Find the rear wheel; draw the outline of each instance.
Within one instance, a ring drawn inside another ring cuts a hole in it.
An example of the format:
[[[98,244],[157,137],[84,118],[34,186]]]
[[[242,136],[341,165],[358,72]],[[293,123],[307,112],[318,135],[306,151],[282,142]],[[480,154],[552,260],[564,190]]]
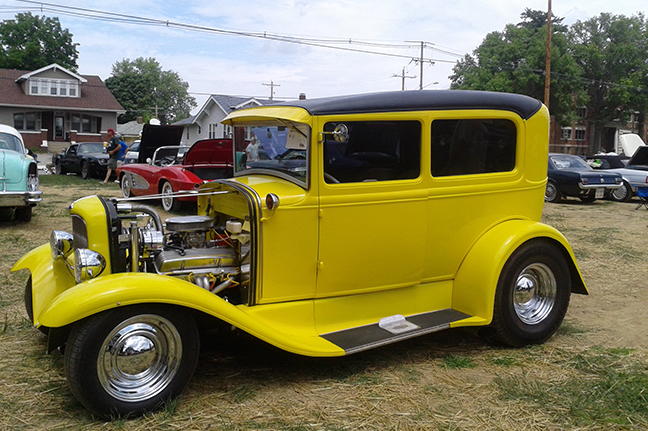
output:
[[[90,411],[104,417],[134,415],[139,415],[158,407],[164,402],[179,395],[193,374],[198,359],[199,343],[198,331],[194,319],[186,309],[169,306],[148,304],[114,309],[94,315],[75,324],[69,336],[65,352],[65,371],[74,396]]]
[[[167,196],[161,199],[162,206],[164,210],[168,212],[171,211],[177,211],[180,209],[181,203],[178,199],[173,197],[173,193],[174,191],[172,186],[169,181],[164,181],[161,188],[161,194]]]
[[[571,291],[571,283],[568,266],[562,253],[557,247],[546,241],[536,240],[525,243],[512,254],[503,268],[498,284],[495,298],[493,322],[492,324],[499,339],[506,344],[517,347],[532,344],[540,344],[547,340],[556,332],[563,320],[569,304]]]
[[[89,178],[90,176],[90,169],[89,165],[87,161],[83,161],[81,165],[81,178],[84,179],[84,180]]]
[[[610,194],[610,198],[615,201],[620,202],[627,202],[631,200],[632,196],[632,189],[630,185],[627,181],[623,181],[623,183],[620,188],[616,189]]]
[[[555,203],[560,201],[562,196],[556,184],[552,181],[548,181],[546,186],[545,197],[545,201]]]

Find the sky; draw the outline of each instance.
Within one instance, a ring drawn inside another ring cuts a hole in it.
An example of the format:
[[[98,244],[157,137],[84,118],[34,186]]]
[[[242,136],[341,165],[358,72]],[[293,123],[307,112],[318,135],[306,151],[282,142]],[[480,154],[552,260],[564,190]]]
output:
[[[124,59],[155,58],[164,70],[174,70],[189,86],[189,91],[198,103],[197,111],[211,93],[268,98],[273,88],[275,100],[293,100],[303,93],[309,98],[394,90],[416,90],[421,84],[421,63],[412,60],[421,56],[421,42],[426,42],[423,52],[423,85],[426,90],[449,88],[453,64],[478,47],[488,33],[503,30],[506,25],[521,22],[520,16],[526,8],[547,11],[548,0],[373,0],[258,0],[166,1],[70,0],[39,3],[14,0],[0,0],[0,20],[12,19],[16,13],[30,11],[36,15],[56,16],[79,45],[78,73],[85,75],[97,75],[104,80],[111,75],[113,64]],[[568,25],[607,13],[630,16],[648,10],[645,0],[614,2],[607,0],[552,0],[552,11]],[[154,19],[171,25],[147,25],[130,23],[131,16]],[[110,13],[98,19],[79,17],[79,13],[88,14],[87,10]],[[266,36],[288,37],[308,44],[272,40]],[[65,13],[59,6],[83,8],[74,14]],[[180,28],[174,24],[191,25],[194,29]],[[256,34],[252,38],[241,34]],[[196,27],[211,29],[204,32]]]

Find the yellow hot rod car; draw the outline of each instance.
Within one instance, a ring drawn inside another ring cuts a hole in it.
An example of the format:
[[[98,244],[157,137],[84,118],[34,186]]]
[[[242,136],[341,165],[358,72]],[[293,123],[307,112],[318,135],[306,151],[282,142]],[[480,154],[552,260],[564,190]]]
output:
[[[588,294],[568,241],[555,229],[540,222],[547,177],[549,113],[541,102],[525,96],[500,93],[457,91],[420,91],[381,93],[298,101],[235,111],[223,121],[234,130],[235,178],[204,183],[198,191],[197,215],[161,218],[155,210],[132,199],[89,196],[71,204],[71,233],[54,231],[48,243],[26,254],[12,269],[30,269],[25,294],[27,312],[34,326],[47,333],[50,350],[64,346],[65,370],[72,392],[89,410],[102,416],[140,414],[179,394],[195,370],[199,348],[199,331],[214,323],[235,327],[289,352],[312,356],[341,356],[456,326],[489,326],[502,342],[514,346],[543,343],[555,333],[566,314],[571,293]]]

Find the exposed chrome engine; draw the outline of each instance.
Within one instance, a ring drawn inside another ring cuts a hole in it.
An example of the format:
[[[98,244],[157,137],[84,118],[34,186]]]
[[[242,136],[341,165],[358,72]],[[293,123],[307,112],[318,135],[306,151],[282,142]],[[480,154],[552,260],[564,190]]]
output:
[[[167,218],[163,224],[158,213],[152,208],[145,205],[126,203],[119,203],[115,206],[122,226],[119,241],[120,249],[127,252],[125,272],[152,272],[157,274],[182,278],[204,289],[224,297],[229,301],[238,303],[244,300],[249,282],[250,262],[250,234],[244,230],[242,222],[229,220],[224,226],[216,226],[217,220],[207,216],[184,216]]]

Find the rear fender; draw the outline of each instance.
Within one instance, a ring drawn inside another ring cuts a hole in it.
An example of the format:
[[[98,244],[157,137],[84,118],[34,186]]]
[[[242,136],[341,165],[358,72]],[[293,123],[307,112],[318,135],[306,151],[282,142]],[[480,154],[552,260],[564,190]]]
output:
[[[524,220],[510,220],[497,225],[484,234],[474,245],[460,266],[455,279],[453,291],[453,308],[464,313],[483,318],[488,322],[492,322],[495,293],[500,275],[505,263],[515,250],[529,240],[542,239],[552,242],[560,252],[570,269],[571,281],[571,289],[572,293],[588,294],[587,290],[571,247],[565,237],[558,231],[552,227],[541,223]]]

